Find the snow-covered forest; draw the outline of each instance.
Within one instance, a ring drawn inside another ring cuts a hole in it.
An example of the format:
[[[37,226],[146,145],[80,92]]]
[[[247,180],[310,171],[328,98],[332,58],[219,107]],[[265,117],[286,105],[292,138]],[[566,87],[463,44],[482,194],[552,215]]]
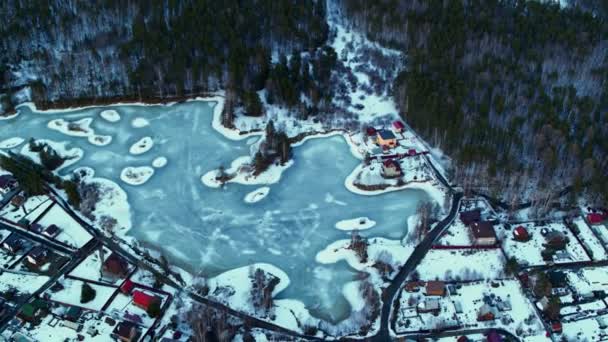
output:
[[[395,1],[371,2],[364,1],[341,1],[342,6],[353,27],[363,31],[372,39],[402,50],[407,54],[407,67],[396,80],[394,95],[403,117],[434,145],[443,149],[457,161],[456,175],[465,187],[502,196],[507,202],[517,203],[531,199],[550,202],[550,197],[567,186],[573,185],[572,200],[582,193],[599,202],[607,194],[608,146],[606,136],[608,128],[608,26],[603,15],[606,6],[590,1],[568,1],[569,5],[562,7],[555,1]]]

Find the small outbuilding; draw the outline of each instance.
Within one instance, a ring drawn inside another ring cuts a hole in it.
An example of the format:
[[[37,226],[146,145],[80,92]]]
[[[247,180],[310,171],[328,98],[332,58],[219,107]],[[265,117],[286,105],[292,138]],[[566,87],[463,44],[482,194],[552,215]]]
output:
[[[515,240],[523,242],[528,241],[530,238],[530,236],[526,228],[522,226],[519,226],[514,229],[513,234]]]
[[[43,265],[47,262],[48,256],[49,251],[44,246],[38,245],[31,250],[26,257],[28,262],[32,265],[36,267],[39,267]]]
[[[138,290],[134,290],[136,291],[133,291],[133,304],[147,311],[153,304],[159,303],[161,302],[161,298],[146,293]]]
[[[124,278],[128,275],[129,270],[129,266],[128,262],[116,253],[112,253],[104,262],[102,268],[102,273],[105,278],[115,279]]]
[[[403,122],[396,120],[398,121],[394,121],[392,125],[393,125],[394,130],[399,133],[403,132],[405,128],[405,126]]]
[[[42,234],[50,238],[55,238],[60,234],[61,230],[59,227],[54,224],[51,224],[43,230]]]
[[[15,234],[10,234],[2,243],[2,247],[6,250],[11,253],[17,253],[23,247],[24,243],[23,239],[19,236]]]
[[[460,212],[460,219],[464,224],[468,226],[475,222],[479,222],[481,219],[481,211],[480,209],[477,209],[473,210]]]
[[[130,342],[137,341],[139,337],[140,333],[138,326],[134,324],[126,321],[122,321],[116,325],[112,333],[112,337],[119,341],[126,342]]]
[[[606,215],[602,213],[591,213],[587,214],[587,221],[591,224],[600,224],[606,219]]]

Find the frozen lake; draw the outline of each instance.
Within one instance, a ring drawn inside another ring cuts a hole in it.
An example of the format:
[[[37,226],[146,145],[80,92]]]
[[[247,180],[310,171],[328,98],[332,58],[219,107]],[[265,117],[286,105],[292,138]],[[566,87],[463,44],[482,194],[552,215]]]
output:
[[[430,199],[425,192],[418,190],[405,190],[377,196],[362,196],[351,193],[344,186],[345,178],[359,162],[349,151],[349,147],[341,136],[313,139],[294,149],[294,165],[285,172],[279,182],[271,185],[269,196],[256,203],[245,203],[244,196],[260,187],[231,184],[219,189],[205,187],[200,180],[201,175],[222,165],[226,167],[237,157],[249,154],[251,139],[230,142],[211,127],[213,105],[205,102],[190,102],[171,106],[127,106],[113,107],[120,115],[120,121],[103,119],[99,114],[106,108],[83,109],[67,113],[49,114],[32,113],[28,107],[21,107],[18,118],[0,122],[0,141],[15,137],[70,141],[70,145],[84,150],[84,158],[70,168],[87,166],[96,170],[96,176],[113,180],[127,191],[133,214],[133,227],[129,234],[151,247],[159,248],[174,262],[192,272],[211,276],[226,270],[258,262],[272,263],[286,272],[292,283],[279,297],[302,300],[313,314],[336,321],[347,317],[350,309],[341,292],[344,284],[354,279],[355,273],[344,261],[331,265],[320,265],[315,260],[316,254],[332,242],[349,237],[349,232],[335,229],[336,222],[357,217],[367,217],[377,222],[373,228],[361,231],[361,235],[399,239],[407,232],[407,217],[413,214],[419,201]],[[93,117],[92,127],[98,135],[113,136],[108,146],[95,146],[82,137],[70,137],[47,127],[49,121],[61,118],[71,121]],[[148,182],[140,186],[127,185],[120,180],[121,171],[127,166],[151,166],[157,157],[167,157],[168,163],[162,168],[158,168]],[[130,148],[143,137],[151,137],[155,145],[136,155],[129,154]]]

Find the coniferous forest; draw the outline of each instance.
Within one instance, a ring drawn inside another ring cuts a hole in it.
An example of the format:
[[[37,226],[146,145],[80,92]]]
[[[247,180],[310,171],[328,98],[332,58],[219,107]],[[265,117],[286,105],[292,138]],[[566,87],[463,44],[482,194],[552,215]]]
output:
[[[6,112],[20,101],[20,91],[27,86],[35,103],[43,107],[78,103],[107,102],[125,98],[147,100],[185,97],[222,89],[226,91],[226,109],[243,108],[250,115],[263,115],[264,109],[258,91],[265,90],[265,101],[296,110],[304,117],[332,111],[331,100],[341,92],[331,79],[340,73],[340,61],[331,47],[325,45],[331,36],[327,22],[327,8],[339,9],[345,23],[374,41],[403,52],[406,59],[403,69],[390,87],[403,117],[432,145],[441,148],[453,161],[453,175],[466,188],[493,194],[515,204],[528,197],[548,203],[556,193],[569,186],[572,201],[581,193],[596,201],[606,200],[608,171],[608,33],[606,1],[572,0],[566,9],[550,2],[514,0],[415,0],[338,0],[327,3],[323,0],[245,1],[139,1],[107,0],[100,5],[84,1],[35,0],[1,2],[0,43],[0,106]]]

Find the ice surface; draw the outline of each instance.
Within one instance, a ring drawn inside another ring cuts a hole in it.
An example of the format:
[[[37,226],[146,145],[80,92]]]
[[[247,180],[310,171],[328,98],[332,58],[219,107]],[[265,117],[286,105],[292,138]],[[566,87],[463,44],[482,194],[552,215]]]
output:
[[[361,161],[354,157],[343,135],[308,140],[293,149],[294,165],[283,170],[280,178],[274,184],[246,185],[233,182],[219,188],[210,188],[201,183],[201,176],[221,166],[228,168],[239,157],[250,156],[249,139],[230,140],[212,127],[213,104],[193,101],[169,106],[114,106],[123,119],[113,123],[103,120],[93,120],[89,127],[98,133],[115,137],[111,145],[95,146],[80,138],[70,137],[46,127],[50,119],[62,119],[70,122],[98,116],[101,108],[87,108],[51,114],[37,114],[28,106],[18,107],[21,113],[10,127],[0,124],[0,140],[17,136],[56,140],[70,139],[71,146],[84,149],[83,159],[61,172],[84,166],[95,169],[95,176],[122,185],[121,172],[128,167],[150,167],[159,155],[172,161],[164,167],[153,169],[155,174],[140,186],[123,186],[124,194],[115,191],[115,200],[104,204],[104,214],[110,214],[115,207],[121,219],[120,227],[130,227],[129,217],[134,224],[128,234],[150,247],[161,248],[171,261],[192,272],[198,272],[211,277],[226,271],[255,263],[269,263],[284,271],[292,282],[276,299],[300,299],[313,314],[336,321],[348,317],[350,305],[343,295],[344,285],[355,280],[356,273],[347,263],[319,264],[314,257],[333,242],[349,238],[349,233],[335,228],[336,223],[348,218],[369,217],[377,223],[372,229],[361,231],[360,235],[400,240],[406,233],[408,218],[414,213],[419,201],[432,199],[424,189],[407,189],[366,197],[352,192],[344,186],[346,178]],[[155,137],[154,154],[129,155],[133,142],[145,136]],[[244,202],[245,196],[261,186],[268,186],[272,194],[254,205]],[[127,196],[130,206],[123,204]]]

